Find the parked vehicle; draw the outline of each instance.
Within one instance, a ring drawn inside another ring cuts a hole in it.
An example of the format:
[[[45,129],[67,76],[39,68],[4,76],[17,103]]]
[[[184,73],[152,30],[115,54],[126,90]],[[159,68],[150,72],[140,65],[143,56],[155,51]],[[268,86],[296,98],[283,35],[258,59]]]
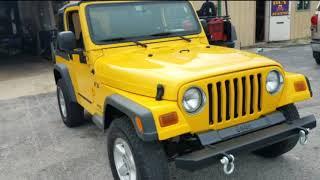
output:
[[[233,48],[235,47],[235,42],[233,41],[237,40],[237,37],[235,29],[231,22],[231,19],[228,12],[228,5],[226,0],[225,0],[223,4],[225,14],[223,16],[220,11],[220,17],[217,13],[216,7],[213,4],[213,2],[207,1],[202,5],[201,9],[197,11],[200,20],[204,27],[208,27],[204,29],[205,31],[210,45],[215,45]],[[210,5],[208,4],[212,4],[211,10],[209,10]]]
[[[313,52],[313,56],[316,62],[316,63],[320,65],[320,39],[319,18],[320,12],[319,14],[320,8],[320,2],[317,7],[317,9],[315,13],[311,18],[311,45]]]
[[[79,126],[84,120],[84,110],[91,114],[93,122],[103,130],[107,129],[108,155],[112,172],[115,179],[168,179],[169,174],[168,161],[174,161],[177,167],[192,170],[207,166],[211,163],[220,161],[226,174],[234,172],[235,155],[240,151],[251,151],[261,156],[270,158],[279,156],[291,150],[299,142],[304,145],[310,129],[316,127],[316,121],[313,115],[301,118],[294,103],[312,98],[312,93],[308,78],[301,74],[288,72],[278,63],[266,57],[230,48],[209,45],[206,35],[190,2],[186,1],[135,1],[81,1],[66,6],[60,10],[60,31],[57,37],[56,62],[54,70],[59,108],[62,119],[67,127]]]

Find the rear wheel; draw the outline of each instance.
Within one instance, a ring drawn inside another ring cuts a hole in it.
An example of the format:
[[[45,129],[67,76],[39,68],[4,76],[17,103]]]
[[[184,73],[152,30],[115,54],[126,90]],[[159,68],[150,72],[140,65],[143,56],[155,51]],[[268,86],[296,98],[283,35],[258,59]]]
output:
[[[313,56],[317,64],[320,65],[320,52],[317,52],[313,51]]]
[[[63,79],[59,79],[57,83],[57,96],[59,108],[62,120],[67,127],[74,127],[79,125],[84,122],[84,110],[82,106],[75,102],[72,102],[65,85]]]
[[[256,151],[254,153],[260,156],[268,158],[274,158],[280,156],[285,153],[288,152],[294,148],[297,143],[299,139],[299,138],[298,134],[297,136],[291,138],[277,143],[263,148]],[[298,111],[295,105],[294,104],[290,104],[280,108],[279,111],[281,111],[287,120],[290,121],[295,120],[300,118]]]
[[[164,180],[169,179],[169,174],[167,158],[165,153],[160,143],[156,142],[145,142],[140,139],[137,135],[135,129],[131,126],[131,121],[128,117],[124,116],[123,117],[113,120],[108,133],[108,155],[111,168],[113,176],[115,180],[151,180],[155,179],[160,180]]]

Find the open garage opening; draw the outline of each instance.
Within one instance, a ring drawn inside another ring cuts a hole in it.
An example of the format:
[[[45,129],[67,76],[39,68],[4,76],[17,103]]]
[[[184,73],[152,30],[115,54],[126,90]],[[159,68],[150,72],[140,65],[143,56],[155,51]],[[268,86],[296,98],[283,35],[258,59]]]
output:
[[[53,52],[54,44],[52,43],[55,36],[56,26],[56,14],[58,13],[58,9],[64,5],[65,1],[0,1],[0,87],[5,94],[1,95],[8,98],[20,95],[28,95],[35,91],[48,89],[52,89],[51,84],[55,84],[51,82],[52,70],[52,62],[54,58]]]

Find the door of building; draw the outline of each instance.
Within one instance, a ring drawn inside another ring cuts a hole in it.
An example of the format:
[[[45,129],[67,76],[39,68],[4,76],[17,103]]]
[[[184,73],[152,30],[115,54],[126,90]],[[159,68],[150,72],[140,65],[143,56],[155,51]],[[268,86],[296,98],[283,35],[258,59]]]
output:
[[[266,2],[264,1],[258,1],[260,0],[256,1],[256,21],[255,38],[255,42],[261,42],[266,41],[265,36],[265,29],[267,23],[265,23],[266,15]]]
[[[290,2],[289,0],[277,1],[274,0],[270,1],[270,12],[269,41],[278,41],[289,40],[290,38]]]

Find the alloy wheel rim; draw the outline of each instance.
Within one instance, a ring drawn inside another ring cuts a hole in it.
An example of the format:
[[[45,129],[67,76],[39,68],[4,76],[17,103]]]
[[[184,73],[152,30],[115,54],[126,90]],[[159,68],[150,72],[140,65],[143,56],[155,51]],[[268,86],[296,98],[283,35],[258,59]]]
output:
[[[135,162],[133,156],[132,152],[127,142],[121,138],[117,138],[114,143],[113,151],[114,157],[115,166],[120,180],[136,180],[137,175]]]
[[[67,114],[66,105],[63,93],[60,87],[59,86],[58,91],[59,104],[61,111],[62,115],[65,119],[67,116]]]

